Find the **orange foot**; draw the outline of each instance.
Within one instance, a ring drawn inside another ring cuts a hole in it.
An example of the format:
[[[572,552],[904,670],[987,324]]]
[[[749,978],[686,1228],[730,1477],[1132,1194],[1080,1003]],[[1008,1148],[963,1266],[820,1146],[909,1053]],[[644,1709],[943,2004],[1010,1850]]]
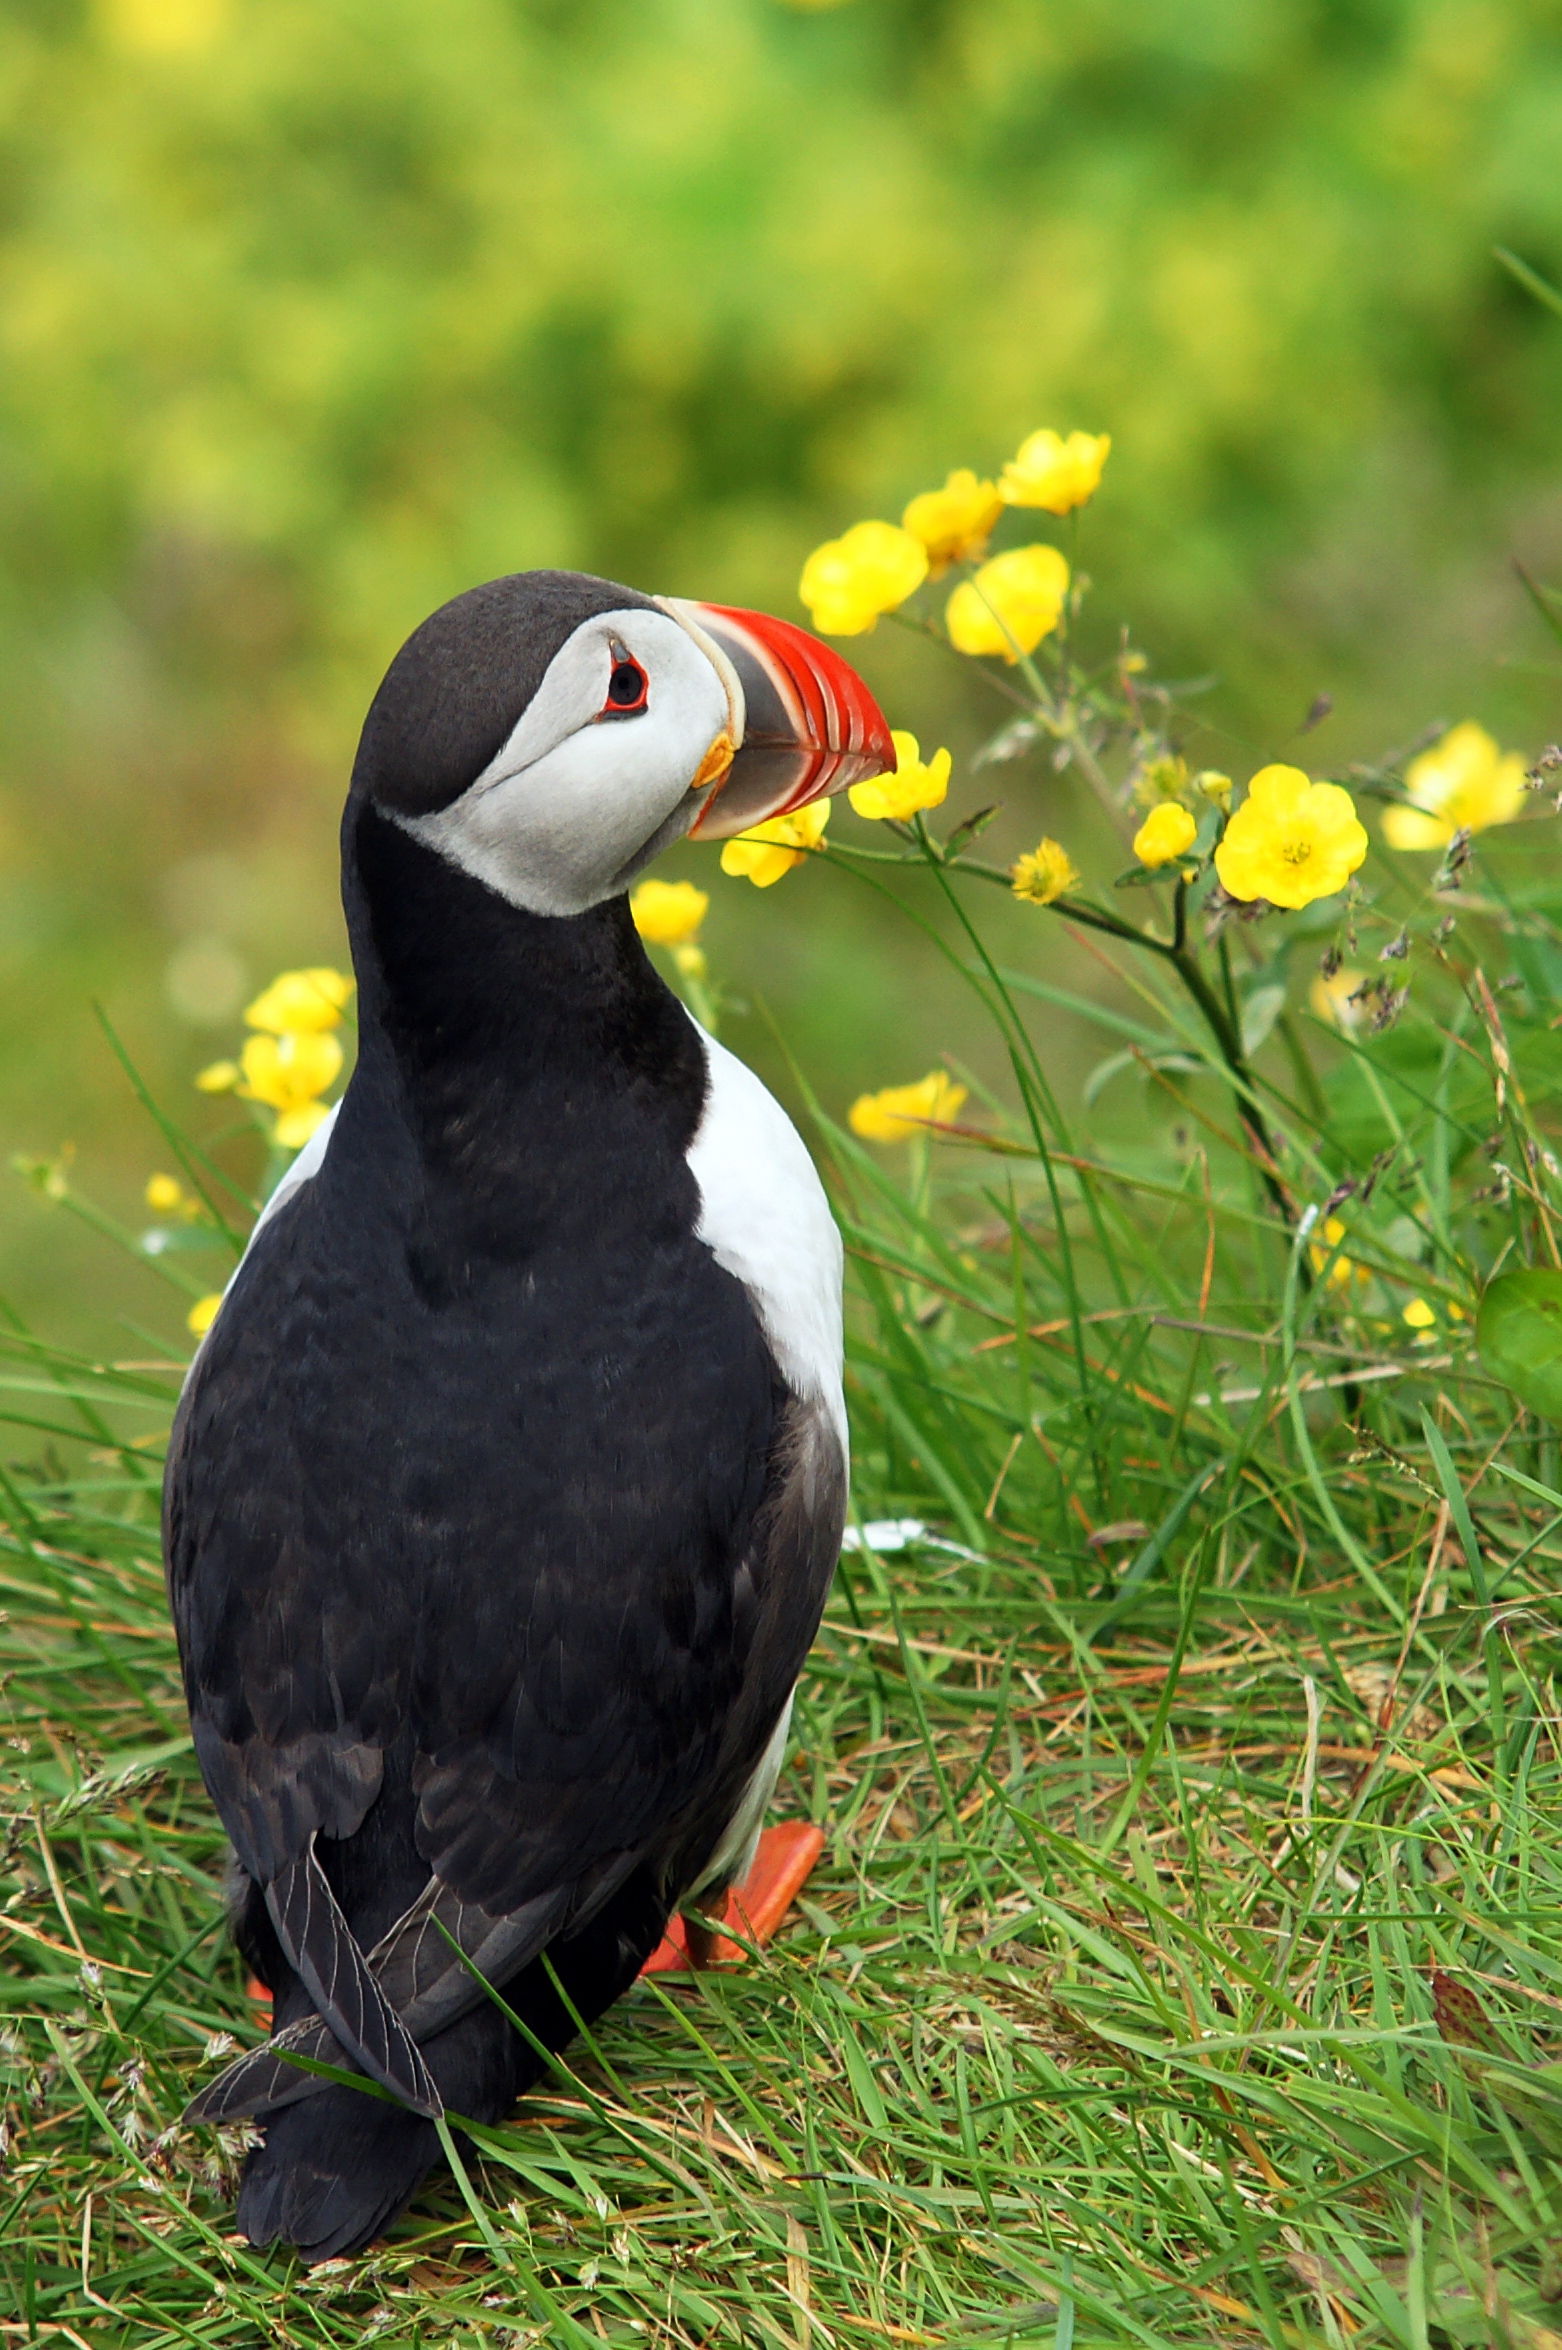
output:
[[[782,1822],[762,1832],[753,1866],[742,1886],[728,1892],[723,1921],[759,1945],[772,1939],[812,1870],[824,1845],[824,1833],[818,1828],[796,1820]],[[747,1953],[727,1936],[695,1930],[696,1954],[691,1958],[688,1927],[682,1918],[674,1915],[661,1942],[641,1970],[643,1974],[740,1963]],[[263,2029],[270,2030],[272,2000],[270,1992],[253,1976],[245,1988]]]
[[[796,1820],[782,1822],[762,1832],[753,1865],[743,1885],[728,1892],[723,1921],[753,1943],[764,1944],[774,1936],[815,1864],[825,1840],[821,1829]],[[746,1954],[741,1946],[720,1933],[707,1936],[696,1927],[692,1939],[684,1918],[673,1916],[662,1940],[642,1969],[643,1974],[740,1963]]]

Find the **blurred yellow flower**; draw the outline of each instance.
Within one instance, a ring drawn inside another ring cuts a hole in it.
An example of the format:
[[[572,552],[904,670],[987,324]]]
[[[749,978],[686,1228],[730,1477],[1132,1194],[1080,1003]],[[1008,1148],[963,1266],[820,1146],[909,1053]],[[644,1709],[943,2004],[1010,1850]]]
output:
[[[654,878],[643,881],[633,892],[630,902],[632,917],[638,933],[650,944],[677,948],[693,939],[706,916],[710,895],[687,881],[668,883]]]
[[[903,513],[903,527],[921,541],[926,548],[931,576],[936,577],[957,561],[981,555],[1004,506],[994,482],[979,478],[969,468],[951,471],[942,489],[925,492],[910,500]]]
[[[1524,762],[1517,753],[1502,754],[1492,737],[1476,722],[1467,721],[1451,729],[1438,744],[1412,762],[1405,775],[1406,790],[1417,805],[1388,807],[1383,816],[1383,838],[1396,850],[1440,849],[1461,826],[1475,832],[1512,821],[1521,813],[1526,799]]]
[[[1409,1301],[1402,1310],[1402,1321],[1415,1331],[1425,1331],[1435,1326],[1436,1316],[1433,1307],[1423,1298],[1418,1297]]]
[[[1037,544],[1004,552],[985,563],[972,580],[962,581],[948,600],[945,617],[950,640],[959,651],[972,655],[1000,654],[1012,664],[1058,625],[1069,586],[1069,568],[1062,554],[1050,545]]]
[[[744,835],[726,841],[721,854],[721,870],[730,876],[747,878],[759,889],[772,886],[794,867],[821,838],[828,822],[830,801],[822,798],[792,813],[765,822]]]
[[[1343,967],[1329,977],[1319,974],[1314,978],[1309,995],[1310,1007],[1319,1019],[1328,1021],[1349,1034],[1361,1024],[1363,1005],[1351,1000],[1362,986],[1365,976],[1359,969]]]
[[[1133,797],[1138,805],[1149,808],[1167,800],[1174,799],[1186,789],[1188,784],[1188,771],[1185,759],[1178,753],[1164,752],[1158,756],[1145,760],[1138,770],[1134,784]]]
[[[1193,788],[1223,811],[1229,810],[1233,789],[1232,779],[1221,771],[1206,769],[1198,772],[1193,778]]]
[[[171,54],[205,48],[223,32],[230,14],[229,0],[100,0],[100,13],[106,34],[115,46],[130,52]]]
[[[198,1338],[204,1336],[211,1326],[223,1301],[221,1293],[209,1293],[194,1304],[187,1315],[187,1329]]]
[[[1064,440],[1056,431],[1047,428],[1033,433],[1023,442],[1016,457],[1004,467],[999,486],[1003,501],[1014,505],[1041,508],[1061,517],[1088,500],[1096,489],[1112,445],[1110,436],[1073,431]]]
[[[1272,763],[1251,778],[1246,800],[1232,817],[1214,855],[1220,882],[1231,897],[1244,901],[1264,899],[1279,907],[1296,910],[1339,891],[1365,859],[1369,840],[1349,794],[1339,785],[1312,782],[1299,768]]]
[[[1022,855],[1011,869],[1011,886],[1016,897],[1043,906],[1051,904],[1075,886],[1080,879],[1079,871],[1059,842],[1044,836],[1035,851]]]
[[[1184,855],[1192,847],[1198,827],[1191,813],[1177,802],[1166,801],[1153,808],[1134,837],[1133,852],[1146,867],[1158,868]]]
[[[241,1072],[237,1063],[230,1059],[223,1059],[211,1064],[197,1074],[194,1080],[195,1086],[203,1092],[216,1093],[232,1091],[237,1086]]]
[[[898,763],[891,773],[849,788],[848,796],[853,810],[862,817],[875,820],[905,820],[917,812],[940,805],[946,798],[951,770],[951,753],[941,747],[925,765],[922,761],[917,737],[903,730],[891,730]]]
[[[240,1094],[278,1111],[274,1139],[285,1149],[300,1149],[328,1115],[325,1106],[316,1098],[333,1083],[342,1068],[342,1047],[333,1034],[291,1031],[278,1037],[260,1033],[247,1041],[242,1054]]]
[[[676,945],[672,950],[675,967],[681,976],[692,981],[703,981],[708,973],[708,962],[705,953],[697,944],[687,942]]]
[[[176,1179],[164,1173],[154,1173],[147,1182],[144,1195],[146,1207],[154,1213],[165,1215],[175,1213],[183,1203],[184,1195],[182,1187]]]
[[[928,554],[922,540],[907,530],[875,519],[855,525],[840,538],[820,545],[807,558],[799,585],[800,600],[808,607],[815,627],[824,634],[851,635],[873,629],[879,616],[898,607],[919,587],[929,571]]]
[[[940,1069],[917,1082],[858,1097],[849,1110],[848,1121],[853,1132],[866,1139],[884,1142],[899,1141],[925,1132],[928,1124],[949,1122],[967,1098],[968,1089],[955,1083]]]
[[[1338,1218],[1328,1218],[1322,1229],[1323,1246],[1312,1245],[1309,1251],[1315,1273],[1321,1274],[1332,1253],[1347,1238],[1347,1228]],[[1364,1286],[1373,1278],[1368,1269],[1343,1254],[1335,1256],[1327,1277],[1329,1288],[1344,1288],[1354,1281]]]
[[[291,1032],[318,1032],[336,1028],[355,984],[352,978],[329,967],[317,967],[281,972],[243,1014],[247,1026],[279,1035]]]

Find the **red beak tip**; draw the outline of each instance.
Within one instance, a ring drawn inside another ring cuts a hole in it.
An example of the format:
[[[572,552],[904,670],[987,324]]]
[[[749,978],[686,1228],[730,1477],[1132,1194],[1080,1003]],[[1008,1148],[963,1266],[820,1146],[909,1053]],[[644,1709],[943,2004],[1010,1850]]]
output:
[[[893,770],[897,763],[890,727],[864,680],[834,648],[790,621],[738,608],[704,605],[696,608],[719,635],[733,631],[766,671],[790,711],[796,746],[805,759],[799,781],[769,813],[781,814]]]

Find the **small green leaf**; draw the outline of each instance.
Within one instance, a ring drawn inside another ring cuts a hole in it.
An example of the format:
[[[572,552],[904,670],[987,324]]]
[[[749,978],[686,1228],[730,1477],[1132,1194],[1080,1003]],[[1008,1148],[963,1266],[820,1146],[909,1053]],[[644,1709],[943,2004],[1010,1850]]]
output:
[[[1243,1052],[1249,1056],[1256,1054],[1271,1034],[1286,1002],[1287,991],[1284,983],[1261,985],[1251,990],[1243,1002],[1241,1022]]]
[[[1509,1387],[1520,1401],[1543,1418],[1562,1421],[1562,1272],[1537,1268],[1504,1274],[1487,1286],[1479,1311],[1476,1336],[1481,1361],[1488,1372]]]

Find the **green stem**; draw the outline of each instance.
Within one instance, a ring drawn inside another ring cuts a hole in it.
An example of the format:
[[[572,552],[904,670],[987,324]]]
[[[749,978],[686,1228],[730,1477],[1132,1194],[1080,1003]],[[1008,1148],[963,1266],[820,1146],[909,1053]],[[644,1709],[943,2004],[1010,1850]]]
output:
[[[1236,1084],[1238,1115],[1251,1138],[1265,1190],[1288,1227],[1292,1221],[1292,1205],[1276,1171],[1274,1144],[1265,1118],[1257,1103],[1257,1087],[1242,1045],[1239,1019],[1230,1000],[1223,1005],[1186,941],[1186,884],[1179,881],[1174,937],[1163,941],[1103,910],[1068,898],[1054,900],[1049,911],[1169,961],[1204,1019]],[[957,872],[1012,888],[1010,873],[973,859],[941,857],[929,838],[925,841],[929,858],[941,872]],[[832,843],[829,855],[865,856],[877,861],[912,862]]]

